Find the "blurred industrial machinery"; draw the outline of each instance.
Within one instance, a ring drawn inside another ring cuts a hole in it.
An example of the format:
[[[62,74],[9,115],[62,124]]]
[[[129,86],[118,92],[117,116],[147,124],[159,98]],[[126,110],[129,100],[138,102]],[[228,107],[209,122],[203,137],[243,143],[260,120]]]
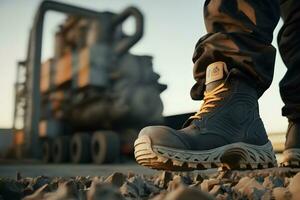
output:
[[[134,140],[140,128],[146,125],[163,123],[163,106],[159,94],[166,89],[165,85],[158,83],[159,75],[154,72],[152,66],[152,57],[145,55],[134,55],[129,53],[129,49],[140,40],[143,34],[143,16],[139,10],[133,7],[129,7],[119,14],[108,12],[98,12],[56,2],[52,1],[43,1],[36,14],[30,36],[26,61],[18,62],[17,81],[15,88],[16,99],[15,104],[14,122],[15,140],[18,157],[28,157],[40,158],[47,162],[53,162],[58,163],[70,161],[74,163],[92,162],[100,164],[118,161],[121,155],[132,153]],[[44,17],[46,12],[50,10],[64,13],[68,16],[60,26],[54,37],[55,47],[53,57],[41,63],[41,55]],[[122,25],[129,17],[133,17],[135,22],[135,34],[127,35],[123,32]]]
[[[130,48],[138,42],[143,35],[143,16],[139,10],[133,7],[129,7],[119,14],[108,12],[98,12],[52,1],[43,1],[37,11],[30,34],[26,60],[17,63],[17,80],[15,86],[15,106],[13,126],[14,135],[13,142],[13,153],[18,158],[28,157],[41,159],[45,162],[52,162],[59,163],[63,162],[84,163],[92,162],[100,164],[120,161],[123,155],[130,155],[133,151],[133,143],[141,127],[152,124],[164,124],[178,129],[191,113],[162,117],[163,105],[159,94],[166,89],[166,85],[158,83],[159,77],[152,69],[152,56],[133,55],[129,52]],[[41,58],[44,18],[47,11],[56,11],[67,15],[66,19],[60,26],[54,37],[54,56],[42,62]],[[122,26],[129,17],[135,18],[135,32],[131,35],[125,35]],[[275,150],[280,153],[283,149],[282,134],[273,135]]]

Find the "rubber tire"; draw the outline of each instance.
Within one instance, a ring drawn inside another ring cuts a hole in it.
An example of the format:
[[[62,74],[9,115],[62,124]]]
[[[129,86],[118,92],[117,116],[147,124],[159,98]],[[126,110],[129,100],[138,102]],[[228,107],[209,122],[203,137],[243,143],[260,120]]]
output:
[[[53,162],[56,163],[63,163],[68,161],[69,159],[69,145],[70,137],[68,136],[59,136],[54,139],[52,147],[52,154]]]
[[[91,151],[93,163],[97,164],[112,163],[118,161],[120,156],[120,140],[119,135],[112,131],[98,131],[100,132],[95,132],[92,137]]]
[[[72,162],[73,163],[87,163],[91,161],[91,136],[87,133],[77,133],[73,135],[70,144],[70,151],[69,149],[70,155],[70,159]]]
[[[47,138],[43,139],[42,140],[42,159],[43,163],[50,163],[52,160],[52,140]]]

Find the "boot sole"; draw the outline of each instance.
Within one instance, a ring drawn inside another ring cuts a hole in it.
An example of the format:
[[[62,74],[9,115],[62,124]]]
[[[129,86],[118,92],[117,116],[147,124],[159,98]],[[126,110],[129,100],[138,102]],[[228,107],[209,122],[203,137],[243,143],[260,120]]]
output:
[[[283,160],[280,164],[280,166],[285,167],[299,168],[300,166],[300,150],[299,148],[295,148],[293,149],[289,149],[284,151],[283,154]]]
[[[201,170],[213,168],[232,169],[259,169],[276,167],[277,163],[271,142],[270,141],[264,145],[260,146],[243,143],[242,142],[230,144],[210,150],[198,151],[183,150],[160,146],[152,145],[151,140],[148,136],[141,136],[134,142],[135,150],[134,152],[136,160],[139,164],[154,169],[176,171],[184,171]]]

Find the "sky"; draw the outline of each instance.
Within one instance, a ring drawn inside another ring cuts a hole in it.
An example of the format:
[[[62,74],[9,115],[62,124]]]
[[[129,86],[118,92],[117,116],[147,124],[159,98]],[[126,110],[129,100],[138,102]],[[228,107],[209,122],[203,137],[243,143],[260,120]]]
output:
[[[129,6],[136,6],[143,12],[145,20],[145,25],[144,36],[141,41],[132,48],[131,52],[135,54],[150,55],[154,56],[154,70],[161,75],[160,82],[168,85],[168,89],[161,95],[164,105],[164,114],[167,115],[191,112],[195,112],[199,109],[201,102],[191,100],[189,93],[191,88],[194,83],[192,72],[193,63],[191,59],[196,42],[206,32],[203,19],[203,0],[191,0],[187,1],[177,0],[166,0],[162,1],[156,0],[76,0],[60,0],[63,2],[99,11],[105,11],[109,10],[118,13]],[[17,61],[25,59],[30,27],[32,26],[33,17],[41,0],[0,0],[0,57],[1,61],[0,74],[0,128],[8,128],[12,126],[14,98],[13,86],[16,78],[16,65]],[[281,116],[281,108],[283,104],[280,98],[278,87],[278,83],[283,76],[286,70],[279,55],[277,53],[274,79],[270,89],[266,91],[259,101],[261,116],[268,132],[284,132],[287,127],[287,120]],[[63,15],[53,12],[46,15],[46,20],[44,32],[42,59],[49,58],[53,52],[53,36],[57,26],[63,18]],[[273,44],[277,49],[276,37],[282,22],[280,22],[275,30]],[[130,21],[127,26],[130,32]]]

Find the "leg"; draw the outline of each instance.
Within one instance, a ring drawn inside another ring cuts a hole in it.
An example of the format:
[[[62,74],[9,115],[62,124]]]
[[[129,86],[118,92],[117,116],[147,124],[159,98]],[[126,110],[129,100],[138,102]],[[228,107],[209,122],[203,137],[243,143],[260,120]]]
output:
[[[281,14],[284,21],[284,24],[280,31],[278,36],[278,40],[279,50],[282,58],[287,68],[287,72],[281,81],[279,85],[282,99],[285,104],[282,110],[282,115],[287,117],[289,121],[289,125],[286,137],[285,150],[283,154],[283,166],[289,166],[300,167],[300,66],[300,27],[300,1],[294,0],[281,0],[280,9],[281,7]]]
[[[279,50],[282,58],[287,68],[287,71],[280,83],[280,91],[282,99],[285,104],[282,110],[282,114],[288,118],[293,120],[296,119],[300,119],[300,66],[300,5],[300,1],[294,0],[282,0],[281,5],[281,11],[284,24],[280,31],[278,36],[278,40]]]
[[[273,76],[276,49],[271,44],[273,37],[273,31],[277,24],[279,19],[279,4],[277,0],[206,0],[204,10],[205,24],[208,33],[197,42],[193,57],[194,65],[194,77],[196,82],[191,91],[192,98],[196,100],[203,98],[203,93],[205,89],[205,72],[208,65],[213,62],[220,60],[226,62],[229,68],[238,68],[247,75],[250,80],[249,82],[256,88],[259,96],[270,86]]]
[[[135,143],[135,157],[139,164],[158,169],[181,170],[203,169],[215,167],[238,168],[265,168],[276,165],[276,161],[272,146],[268,138],[258,111],[258,99],[269,86],[272,80],[275,54],[275,49],[271,45],[273,31],[279,18],[279,3],[274,0],[207,0],[205,4],[205,21],[208,34],[198,41],[193,59],[195,63],[194,70],[194,76],[197,82],[190,93],[194,99],[203,99],[204,102],[199,111],[186,122],[183,129],[177,130],[164,126],[152,126],[142,129]]]

